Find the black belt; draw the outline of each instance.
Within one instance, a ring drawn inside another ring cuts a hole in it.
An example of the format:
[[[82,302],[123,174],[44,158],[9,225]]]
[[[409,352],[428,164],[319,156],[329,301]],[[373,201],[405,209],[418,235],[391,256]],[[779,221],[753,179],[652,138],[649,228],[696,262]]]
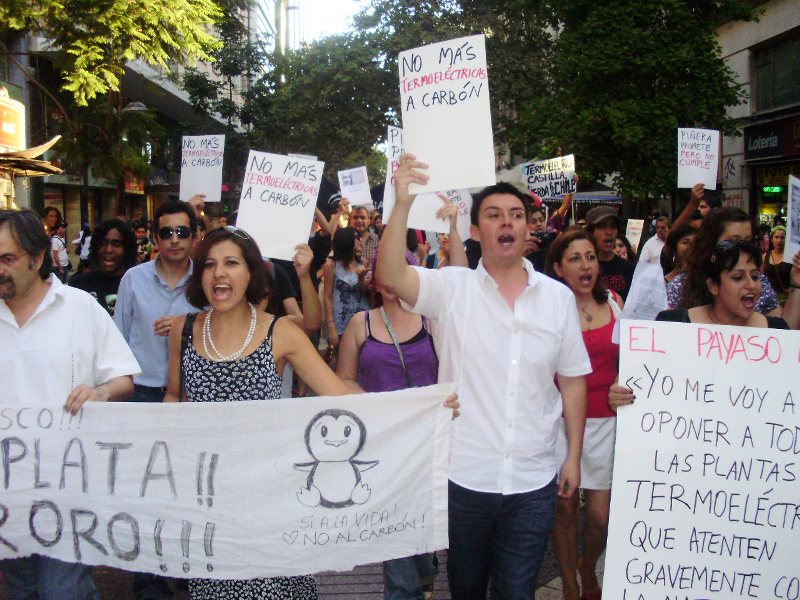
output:
[[[136,384],[134,384],[134,388],[143,390],[157,392],[155,391],[162,392],[166,392],[167,389],[166,386],[162,387],[155,387],[147,386]]]

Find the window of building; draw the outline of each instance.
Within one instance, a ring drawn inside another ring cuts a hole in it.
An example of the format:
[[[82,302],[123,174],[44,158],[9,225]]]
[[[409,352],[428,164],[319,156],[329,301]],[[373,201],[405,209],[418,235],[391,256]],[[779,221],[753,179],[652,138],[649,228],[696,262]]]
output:
[[[800,29],[795,29],[775,43],[760,47],[754,51],[754,95],[756,112],[760,112],[800,103]]]

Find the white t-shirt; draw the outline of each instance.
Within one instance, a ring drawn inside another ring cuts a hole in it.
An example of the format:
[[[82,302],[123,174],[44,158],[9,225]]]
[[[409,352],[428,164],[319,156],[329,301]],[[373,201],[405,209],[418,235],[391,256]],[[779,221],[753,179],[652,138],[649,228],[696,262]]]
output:
[[[660,264],[660,258],[663,247],[664,249],[665,242],[659,239],[658,236],[654,236],[648,239],[643,248],[639,258],[640,262],[647,262],[653,264]]]
[[[476,270],[458,267],[435,270],[419,268],[420,292],[414,311],[435,320],[435,340],[440,361],[439,383],[456,382],[462,414],[455,422],[449,477],[454,483],[475,491],[510,494],[540,489],[551,481],[558,471],[555,454],[558,421],[562,414],[562,399],[554,381],[554,375],[579,376],[591,373],[591,364],[582,338],[574,296],[566,286],[536,272],[527,260],[521,260],[528,275],[528,286],[516,300],[513,311],[499,293],[496,284],[480,263]]]
[[[61,267],[66,267],[69,263],[68,251],[67,250],[65,240],[55,235],[51,237],[51,250],[57,252],[58,258],[58,262]]]
[[[139,365],[110,316],[91,295],[81,290],[63,285],[56,277],[49,276],[50,288],[31,318],[20,328],[5,301],[0,300],[0,375],[2,403],[41,405],[62,405],[71,391],[79,384],[100,385],[115,377],[139,374]]]

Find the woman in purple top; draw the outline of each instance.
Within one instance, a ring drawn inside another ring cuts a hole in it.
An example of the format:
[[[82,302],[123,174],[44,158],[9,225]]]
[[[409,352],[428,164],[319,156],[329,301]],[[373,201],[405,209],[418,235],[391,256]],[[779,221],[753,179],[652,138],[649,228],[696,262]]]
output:
[[[438,362],[431,335],[424,317],[407,311],[401,305],[398,299],[387,292],[376,277],[376,287],[383,303],[381,307],[355,314],[345,329],[339,348],[337,375],[356,391],[382,392],[437,384]],[[393,600],[422,600],[424,596],[423,588],[432,584],[438,570],[434,554],[422,554],[384,562],[385,598]]]

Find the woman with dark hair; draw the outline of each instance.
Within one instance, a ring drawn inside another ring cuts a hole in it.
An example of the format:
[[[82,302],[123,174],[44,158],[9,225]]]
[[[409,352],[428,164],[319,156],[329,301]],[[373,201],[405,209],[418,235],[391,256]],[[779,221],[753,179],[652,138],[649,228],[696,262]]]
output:
[[[351,227],[337,229],[334,235],[332,244],[333,260],[327,262],[324,268],[324,281],[325,307],[328,329],[328,342],[331,347],[338,347],[339,339],[353,315],[360,311],[370,309],[369,292],[362,286],[361,277],[365,272],[365,266],[360,263],[357,256],[360,252],[361,241],[355,229]]]
[[[124,221],[117,219],[102,222],[96,229],[91,238],[88,261],[89,271],[76,275],[70,279],[69,285],[85,291],[94,296],[100,304],[113,316],[121,278],[126,271],[137,264],[137,246],[134,233]]]
[[[743,210],[733,207],[725,207],[713,211],[706,217],[693,240],[691,248],[687,255],[686,267],[684,272],[677,275],[667,286],[667,298],[669,308],[690,308],[703,305],[706,298],[706,277],[704,271],[719,242],[728,240],[739,241],[752,241],[752,226],[749,216]],[[776,295],[766,276],[760,273],[760,283],[755,310],[763,314],[772,314],[774,310],[780,315],[780,309]]]
[[[756,310],[757,301],[761,293],[761,254],[750,240],[726,239],[714,245],[707,260],[694,266],[697,271],[693,279],[704,281],[703,288],[686,290],[699,300],[690,308],[673,309],[660,312],[655,320],[676,322],[788,329],[788,325],[783,319],[764,315]],[[686,285],[690,285],[692,280],[688,280]],[[714,213],[705,220],[712,218]]]
[[[555,525],[553,531],[553,546],[562,578],[564,598],[568,600],[600,600],[601,590],[595,572],[597,561],[605,549],[609,515],[611,481],[616,422],[614,416],[617,407],[632,402],[633,395],[629,389],[617,384],[619,364],[619,345],[612,342],[612,333],[623,303],[619,296],[605,288],[601,276],[595,237],[583,228],[573,227],[565,230],[550,246],[544,272],[568,286],[574,295],[580,318],[582,333],[592,366],[592,372],[586,376],[587,396],[587,416],[581,464],[581,484],[584,494],[587,516],[583,532],[584,545],[582,558],[578,559],[579,495],[557,501]],[[566,435],[562,425],[557,443],[557,459],[562,463],[567,454]]]
[[[766,276],[777,293],[779,302],[781,306],[785,303],[789,289],[791,288],[791,280],[790,276],[792,267],[790,263],[784,262],[784,255],[786,235],[786,227],[782,225],[776,225],[770,231],[768,248],[764,255],[761,270]]]
[[[46,234],[50,236],[54,235],[56,224],[63,222],[62,212],[57,208],[53,206],[47,206],[44,210],[44,215],[42,219]]]
[[[684,270],[686,262],[686,254],[697,232],[694,228],[688,225],[684,225],[670,231],[661,254],[660,261],[662,269],[664,273],[664,278],[667,283],[671,282],[674,278]]]
[[[631,262],[636,262],[636,254],[632,246],[627,238],[624,234],[618,234],[615,240],[613,252],[616,255]]]
[[[169,341],[169,378],[164,402],[245,401],[281,398],[281,372],[287,359],[298,374],[313,390],[322,395],[342,395],[352,392],[324,363],[304,332],[290,321],[256,309],[257,303],[273,295],[272,280],[257,245],[247,233],[240,229],[230,227],[209,232],[198,247],[186,293],[190,303],[201,310],[199,314],[179,317],[171,331]],[[316,583],[312,577],[278,577],[243,581],[194,579],[189,582],[190,599],[208,600],[226,597],[242,600],[268,598],[317,598]],[[186,345],[182,349],[182,331],[188,333]]]

